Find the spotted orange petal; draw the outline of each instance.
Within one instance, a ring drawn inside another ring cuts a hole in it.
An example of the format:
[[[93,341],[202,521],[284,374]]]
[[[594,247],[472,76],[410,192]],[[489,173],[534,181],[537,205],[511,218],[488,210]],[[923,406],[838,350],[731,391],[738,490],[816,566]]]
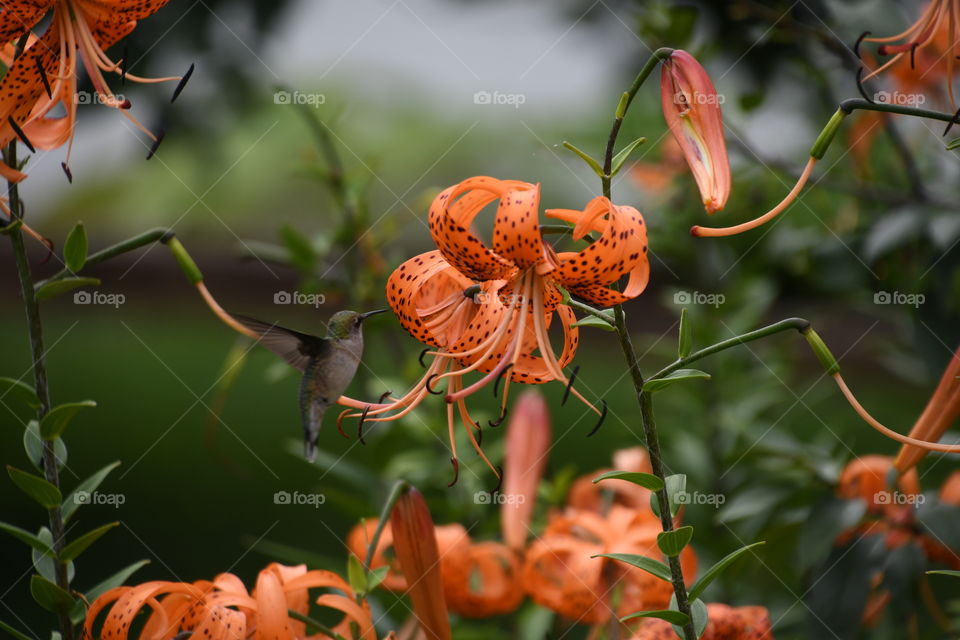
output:
[[[0,42],[6,43],[17,39],[34,27],[54,4],[54,0],[5,0],[0,6]]]
[[[540,185],[525,185],[505,190],[500,198],[493,233],[494,251],[522,269],[540,263],[544,258],[544,249],[539,224]]]
[[[462,564],[453,572],[443,571],[445,597],[451,610],[469,618],[484,618],[513,612],[522,602],[524,595],[520,579],[520,566],[518,554],[502,543],[494,542],[482,542],[471,546],[468,552],[462,556]]]

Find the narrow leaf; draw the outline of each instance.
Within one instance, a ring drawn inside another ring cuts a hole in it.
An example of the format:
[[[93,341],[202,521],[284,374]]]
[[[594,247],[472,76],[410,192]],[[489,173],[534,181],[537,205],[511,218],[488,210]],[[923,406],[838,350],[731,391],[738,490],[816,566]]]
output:
[[[731,564],[744,553],[758,546],[766,543],[762,541],[741,548],[727,555],[719,561],[708,570],[704,574],[693,586],[688,593],[690,600],[697,599],[710,584]]]
[[[585,162],[587,163],[598,177],[603,177],[604,175],[602,168],[598,162],[585,152],[581,150],[571,143],[564,140],[563,146],[577,155]]]
[[[613,471],[602,474],[591,482],[596,483],[604,480],[613,479],[625,480],[633,483],[653,491],[658,491],[664,487],[663,481],[653,474],[638,472]]]
[[[944,575],[956,577],[960,577],[960,571],[954,570],[932,570],[925,573],[931,575]]]
[[[53,408],[48,414],[43,417],[40,424],[40,432],[42,437],[47,440],[52,440],[61,436],[63,432],[72,420],[81,409],[96,407],[96,402],[87,400],[80,402],[64,404]]]
[[[96,472],[77,486],[67,497],[63,502],[62,507],[63,518],[66,523],[76,511],[86,501],[81,497],[95,491],[100,485],[109,473],[120,465],[120,461],[115,461]]]
[[[620,622],[624,622],[632,619],[641,618],[649,618],[649,617],[662,619],[673,624],[682,626],[687,624],[690,619],[687,615],[679,611],[669,610],[659,610],[655,611],[645,611],[632,614],[620,618]]]
[[[8,474],[15,485],[23,491],[23,492],[45,508],[52,508],[58,506],[62,500],[62,495],[58,488],[43,478],[27,472],[20,470],[8,465],[7,465]]]
[[[707,380],[711,379],[711,375],[699,370],[693,369],[679,369],[662,378],[648,380],[643,386],[643,391],[650,393],[662,390],[676,383],[693,379],[703,379]]]
[[[64,247],[64,258],[67,268],[74,273],[78,272],[83,268],[86,263],[88,252],[88,243],[86,231],[82,222],[78,222],[68,235]]]
[[[612,323],[612,321],[607,321],[592,315],[588,315],[569,326],[574,327],[592,327],[601,329],[607,331],[612,332],[616,330],[616,328]]]
[[[601,554],[591,557],[604,557],[613,559],[639,568],[667,582],[672,582],[672,575],[668,566],[661,562],[643,555],[614,553],[608,554]]]
[[[658,534],[657,541],[658,546],[663,553],[669,557],[673,557],[678,556],[691,540],[694,530],[692,526],[684,526],[675,530],[666,532],[662,532]]]
[[[43,301],[48,300],[78,288],[89,286],[100,286],[101,282],[99,278],[83,277],[68,277],[45,283],[36,290],[36,297],[38,301]]]
[[[685,474],[673,474],[665,478],[665,488],[669,501],[671,513],[675,516],[686,501],[685,499],[677,498],[681,494],[686,494],[686,481],[687,479]]]
[[[678,344],[678,358],[685,358],[691,353],[693,340],[692,335],[692,328],[689,320],[687,307],[683,307],[681,310]]]
[[[40,538],[26,530],[4,522],[0,522],[0,530],[27,544],[37,551],[45,554],[54,555],[52,548]]]
[[[59,556],[62,563],[73,560],[77,557],[97,540],[110,530],[119,525],[119,522],[113,522],[99,527],[80,536],[64,547]]]
[[[34,575],[31,577],[30,588],[31,594],[36,602],[46,609],[56,613],[64,613],[69,612],[71,608],[75,606],[75,600],[69,593],[54,583],[39,575]]]
[[[34,639],[17,630],[11,626],[1,621],[0,622],[0,629],[7,633],[16,640],[34,640]]]
[[[348,568],[347,566],[348,581],[353,591],[359,595],[367,594],[368,584],[366,572],[358,557],[351,553],[348,558]]]
[[[647,141],[646,137],[641,137],[626,146],[613,158],[611,168],[611,177],[616,176],[624,163],[635,149]]]
[[[23,442],[25,451],[29,459],[37,470],[42,471],[43,446],[44,442],[41,437],[39,423],[35,420],[31,420],[24,431]],[[53,441],[54,447],[54,454],[58,468],[62,468],[65,464],[67,459],[67,449],[62,439],[58,438]]]
[[[40,402],[35,390],[33,387],[19,380],[5,377],[0,377],[0,399],[4,398],[9,394],[18,397],[31,407],[36,408],[40,407]]]

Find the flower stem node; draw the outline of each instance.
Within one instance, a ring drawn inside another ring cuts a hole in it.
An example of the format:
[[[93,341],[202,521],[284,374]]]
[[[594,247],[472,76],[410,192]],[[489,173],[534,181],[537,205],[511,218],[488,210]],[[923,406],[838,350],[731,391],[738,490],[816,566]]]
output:
[[[840,372],[840,367],[837,360],[822,339],[812,327],[808,327],[800,332],[806,339],[818,359],[824,367],[828,375],[833,375]]]

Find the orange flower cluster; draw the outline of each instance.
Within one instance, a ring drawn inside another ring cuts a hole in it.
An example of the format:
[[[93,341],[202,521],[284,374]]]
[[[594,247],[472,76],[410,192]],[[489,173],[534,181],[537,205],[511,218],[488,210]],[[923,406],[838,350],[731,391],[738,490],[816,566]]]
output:
[[[102,638],[112,640],[174,638],[185,632],[192,632],[192,637],[207,640],[245,640],[250,637],[278,640],[299,640],[315,636],[307,633],[306,624],[289,616],[290,609],[306,616],[310,606],[310,589],[333,590],[319,595],[313,602],[318,606],[338,611],[344,616],[332,630],[349,640],[377,640],[369,607],[365,601],[359,604],[350,587],[340,576],[328,571],[308,571],[305,565],[289,566],[272,563],[260,572],[254,589],[249,592],[238,577],[230,573],[219,574],[213,581],[181,582],[153,581],[134,586],[122,586],[109,590],[95,600],[87,613],[83,631],[84,639]],[[142,627],[132,633],[133,624],[142,611],[148,614]],[[101,624],[96,623],[105,610],[105,615]]]

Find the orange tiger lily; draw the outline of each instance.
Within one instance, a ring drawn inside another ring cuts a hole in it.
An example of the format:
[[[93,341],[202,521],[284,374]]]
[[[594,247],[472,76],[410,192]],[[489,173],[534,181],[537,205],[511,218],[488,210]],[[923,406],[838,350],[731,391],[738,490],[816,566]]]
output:
[[[334,591],[318,596],[314,604],[341,612],[344,617],[332,630],[350,640],[377,640],[369,607],[365,601],[359,605],[348,583],[334,573],[327,571],[308,571],[305,565],[288,566],[272,563],[260,572],[254,590],[249,593],[238,576],[225,572],[213,580],[192,583],[153,581],[134,586],[122,586],[107,591],[92,603],[87,613],[83,631],[83,639],[106,638],[113,640],[172,638],[185,631],[205,640],[245,640],[251,636],[259,640],[301,640],[308,638],[305,624],[289,616],[290,609],[306,616],[310,607],[309,589],[329,589]],[[149,613],[140,631],[131,634],[132,622],[142,612]],[[96,634],[97,621],[104,610],[106,614]]]
[[[711,214],[724,208],[731,190],[731,180],[729,163],[725,142],[719,96],[707,72],[693,56],[682,50],[674,50],[668,59],[664,59],[661,70],[661,98],[663,114],[671,134],[680,147],[699,188],[707,214]]]
[[[623,616],[636,611],[666,608],[673,594],[673,585],[640,569],[622,564],[611,559],[591,557],[605,553],[633,553],[664,560],[655,540],[661,531],[659,521],[649,510],[641,511],[614,505],[605,517],[593,512],[570,509],[554,518],[540,538],[532,543],[526,553],[523,574],[524,587],[533,600],[569,619],[590,624],[600,624],[615,616]],[[689,545],[681,554],[681,566],[686,580],[691,580],[696,574],[697,558]],[[619,604],[613,606],[614,594],[619,587]]]
[[[616,451],[613,456],[613,468],[596,470],[577,479],[571,486],[567,499],[567,506],[579,509],[601,513],[611,504],[617,504],[647,513],[658,522],[649,509],[651,491],[630,481],[618,479],[609,479],[599,483],[593,482],[599,475],[613,470],[633,472],[652,473],[649,456],[645,448],[640,446]]]
[[[889,476],[894,467],[893,459],[887,456],[877,455],[865,455],[852,461],[842,470],[837,489],[837,495],[842,498],[851,499],[861,499],[867,506],[869,512],[884,512],[901,511],[904,505],[896,503],[892,498],[892,490],[889,483]],[[897,478],[896,490],[906,496],[914,496],[920,493],[919,475],[914,470]]]
[[[543,241],[539,223],[540,185],[475,176],[445,190],[434,199],[429,215],[429,227],[437,249],[412,258],[396,269],[387,281],[387,300],[404,328],[415,338],[434,348],[424,353],[432,359],[423,378],[403,397],[385,403],[363,403],[341,397],[340,402],[363,412],[343,412],[340,417],[359,417],[372,422],[394,420],[412,411],[438,383],[445,382],[450,445],[455,470],[458,465],[454,437],[454,413],[457,408],[473,446],[491,468],[474,435],[481,427],[472,420],[464,402],[468,396],[505,376],[501,421],[506,414],[509,382],[540,384],[556,380],[568,385],[570,380],[563,370],[573,358],[580,338],[573,311],[565,303],[562,289],[597,306],[608,307],[633,299],[645,289],[649,275],[646,231],[641,214],[632,207],[615,205],[603,196],[591,200],[584,210],[547,210],[546,216],[573,223],[573,238],[578,240],[595,231],[601,236],[582,251],[558,253]],[[491,248],[469,229],[481,209],[498,200]],[[558,315],[564,339],[563,352],[557,357],[547,332]],[[466,386],[463,377],[474,370],[487,375]],[[624,276],[630,276],[623,292],[608,287]],[[575,388],[569,391],[602,416]]]
[[[0,42],[8,43],[26,34],[52,11],[49,25],[41,36],[31,39],[25,51],[14,61],[8,46],[7,53],[9,69],[0,83],[0,145],[5,145],[19,136],[26,144],[49,150],[72,141],[78,104],[83,102],[77,92],[78,68],[82,66],[93,84],[99,103],[119,111],[157,144],[160,139],[129,113],[130,102],[115,95],[105,80],[103,72],[115,73],[131,81],[152,83],[184,79],[177,77],[150,79],[127,73],[122,62],[114,62],[104,51],[132,32],[138,21],[151,15],[164,6],[169,0],[17,0],[5,3],[0,16]],[[23,180],[25,174],[0,162],[0,175],[11,181]],[[67,114],[63,117],[51,118],[47,115],[61,102]],[[69,176],[69,152],[64,166]]]
[[[711,603],[707,605],[708,624],[700,640],[773,640],[771,620],[766,608],[757,606],[733,607],[718,603]],[[677,636],[670,623],[660,619],[648,618],[640,622],[630,640],[674,640]]]

